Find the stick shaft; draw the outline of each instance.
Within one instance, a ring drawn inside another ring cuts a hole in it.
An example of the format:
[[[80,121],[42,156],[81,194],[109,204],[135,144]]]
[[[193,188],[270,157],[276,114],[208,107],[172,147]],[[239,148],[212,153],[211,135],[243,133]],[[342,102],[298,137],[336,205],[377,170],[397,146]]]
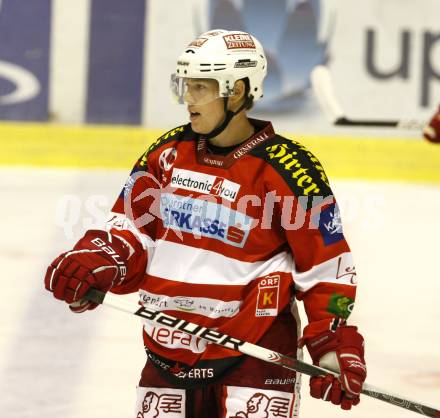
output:
[[[270,363],[274,363],[280,366],[311,376],[321,376],[329,373],[336,375],[335,373],[317,366],[284,355],[257,345],[229,336],[225,334],[167,314],[127,302],[119,297],[109,293],[106,294],[95,289],[90,289],[86,295],[86,299],[96,303],[102,304],[124,312],[130,314],[135,315],[148,320],[173,329],[177,329],[190,335],[195,336],[207,342],[216,344],[242,353]],[[364,383],[362,393],[366,395],[420,414],[431,417],[440,417],[440,410],[422,404],[396,395],[392,395],[384,390],[376,388]]]
[[[311,82],[313,90],[321,107],[333,124],[338,126],[367,127],[382,127],[397,128],[413,130],[421,130],[427,122],[413,119],[409,120],[380,120],[354,119],[348,118],[335,93],[329,70],[324,65],[319,65],[314,68],[311,73]]]
[[[383,127],[398,128],[410,130],[422,130],[427,123],[422,121],[416,120],[358,120],[349,119],[345,116],[333,121],[334,125],[341,126],[349,126],[372,127]]]

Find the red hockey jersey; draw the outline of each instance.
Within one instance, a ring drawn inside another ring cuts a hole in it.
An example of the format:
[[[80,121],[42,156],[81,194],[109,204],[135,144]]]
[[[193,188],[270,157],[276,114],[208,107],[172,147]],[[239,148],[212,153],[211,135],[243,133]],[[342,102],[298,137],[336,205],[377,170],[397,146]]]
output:
[[[295,320],[289,311],[293,296],[304,302],[309,324],[305,329],[305,335],[310,336],[327,329],[335,317],[347,318],[351,311],[355,296],[356,274],[349,248],[342,232],[340,216],[325,173],[319,161],[300,143],[275,134],[271,123],[250,119],[257,131],[254,135],[225,156],[211,153],[206,140],[193,132],[189,124],[175,128],[158,139],[138,161],[114,207],[108,229],[128,243],[136,239],[131,260],[140,260],[135,270],[143,273],[130,277],[113,292],[120,293],[139,291],[140,303],[250,342],[264,344],[272,329],[276,329],[271,338],[277,349],[283,341],[293,345],[289,354],[295,354],[297,334]],[[183,333],[144,322],[144,341],[151,358],[164,369],[178,374],[185,367],[221,365],[222,370],[232,364],[239,354]]]

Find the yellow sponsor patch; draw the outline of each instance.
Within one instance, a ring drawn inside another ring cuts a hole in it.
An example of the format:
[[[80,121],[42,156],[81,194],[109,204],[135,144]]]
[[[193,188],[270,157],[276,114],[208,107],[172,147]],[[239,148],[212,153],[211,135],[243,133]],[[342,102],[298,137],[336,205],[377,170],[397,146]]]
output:
[[[318,195],[321,193],[321,189],[312,175],[315,170],[319,172],[321,182],[322,180],[328,187],[329,183],[324,171],[317,158],[312,155],[305,147],[293,140],[294,147],[286,143],[279,143],[266,147],[269,159],[276,160],[284,171],[288,172],[290,179],[300,191],[302,195],[308,196],[312,194]],[[305,155],[307,160],[303,159]]]

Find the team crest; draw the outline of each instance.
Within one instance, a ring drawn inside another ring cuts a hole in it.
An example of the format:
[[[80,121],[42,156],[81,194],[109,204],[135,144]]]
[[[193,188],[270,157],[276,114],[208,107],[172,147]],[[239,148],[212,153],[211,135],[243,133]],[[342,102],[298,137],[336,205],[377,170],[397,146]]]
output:
[[[249,388],[227,387],[228,395],[226,402],[227,411],[226,416],[228,418],[291,418],[294,407],[294,396],[292,393],[266,390],[259,391]]]
[[[168,148],[164,150],[161,154],[159,158],[159,166],[165,171],[169,171],[172,167],[177,157],[177,151],[174,147],[172,148]]]
[[[185,408],[185,404],[184,391],[180,390],[153,388],[139,388],[140,391],[146,391],[141,403],[138,407],[138,413],[136,418],[160,418],[164,417],[169,418],[177,418],[183,416]]]

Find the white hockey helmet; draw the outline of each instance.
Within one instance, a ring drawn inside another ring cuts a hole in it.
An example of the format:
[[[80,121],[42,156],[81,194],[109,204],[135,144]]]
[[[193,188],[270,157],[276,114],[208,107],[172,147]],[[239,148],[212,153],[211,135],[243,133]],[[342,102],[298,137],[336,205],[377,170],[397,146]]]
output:
[[[189,104],[204,104],[218,97],[229,97],[234,95],[234,85],[237,80],[248,78],[249,82],[249,94],[255,102],[263,96],[263,81],[267,73],[267,60],[262,45],[255,37],[245,32],[218,29],[204,33],[190,43],[178,58],[176,71],[171,77],[171,89],[174,97],[180,103],[189,103],[187,79],[215,79],[218,83],[218,92],[215,96],[209,95],[203,99],[199,97],[197,102]]]

